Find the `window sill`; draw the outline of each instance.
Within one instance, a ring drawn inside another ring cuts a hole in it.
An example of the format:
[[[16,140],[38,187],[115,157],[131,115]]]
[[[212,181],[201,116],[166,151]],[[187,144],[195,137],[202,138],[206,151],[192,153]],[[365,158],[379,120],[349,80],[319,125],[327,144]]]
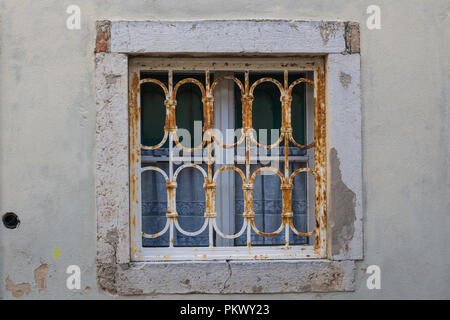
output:
[[[121,295],[152,294],[187,294],[192,293],[215,294],[242,294],[321,292],[354,291],[355,261],[309,260],[236,261],[221,260],[220,261],[138,262],[119,265],[116,276],[117,293]]]

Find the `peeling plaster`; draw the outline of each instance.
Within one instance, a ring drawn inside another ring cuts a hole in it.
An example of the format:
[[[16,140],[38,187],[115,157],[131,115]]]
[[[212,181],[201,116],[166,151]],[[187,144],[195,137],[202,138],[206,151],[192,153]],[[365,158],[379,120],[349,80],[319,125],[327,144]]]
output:
[[[105,293],[113,295],[117,294],[116,281],[116,275],[117,265],[113,263],[107,264],[108,263],[103,263],[97,262],[97,281],[100,293]]]
[[[352,76],[351,75],[344,72],[341,72],[340,75],[340,81],[343,87],[347,89],[352,80]]]
[[[112,248],[111,253],[111,263],[107,263],[99,261],[97,261],[97,269],[98,271],[97,276],[97,280],[99,288],[101,292],[105,292],[113,295],[117,293],[116,288],[116,270],[117,272],[116,250],[118,243],[118,234],[116,229],[108,231],[105,237],[104,242]]]
[[[28,283],[22,283],[15,285],[13,281],[8,276],[6,279],[6,283],[5,287],[7,291],[10,291],[15,298],[18,298],[26,294],[28,295],[30,292],[30,284]]]
[[[320,32],[321,37],[324,44],[326,46],[331,37],[335,38],[336,32],[342,29],[342,25],[340,23],[332,22],[322,22],[318,28]]]
[[[38,286],[40,292],[46,289],[46,277],[48,273],[49,268],[47,264],[42,264],[42,265],[35,269],[34,274],[35,281]]]
[[[340,168],[340,161],[337,152],[335,148],[331,148],[330,153],[330,166],[331,188],[332,191],[329,204],[330,209],[329,222],[332,231],[331,236],[332,250],[332,254],[335,255],[342,253],[341,251],[348,251],[348,242],[353,238],[355,230],[354,225],[356,218],[355,210],[356,194],[350,189],[346,185],[342,180],[342,176]]]

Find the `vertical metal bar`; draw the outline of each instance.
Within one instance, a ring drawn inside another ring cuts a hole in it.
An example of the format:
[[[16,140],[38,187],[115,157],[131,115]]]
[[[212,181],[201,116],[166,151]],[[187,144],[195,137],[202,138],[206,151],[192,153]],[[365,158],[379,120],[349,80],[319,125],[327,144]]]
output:
[[[281,126],[287,126],[291,127],[291,122],[290,118],[291,116],[290,103],[288,97],[289,93],[288,88],[289,88],[288,79],[288,70],[284,70],[284,89],[282,103],[282,112],[287,114],[283,114],[285,121]],[[288,183],[289,179],[289,133],[285,132],[288,128],[284,127],[281,134],[284,134],[284,176],[285,182],[283,183]],[[282,219],[283,223],[285,223],[285,245],[288,246],[289,244],[289,235],[290,227],[287,219],[292,219],[292,217]],[[292,204],[292,195],[290,200],[286,199],[285,192],[292,192],[292,190],[287,191],[283,190],[283,201],[290,201]]]
[[[315,140],[314,131],[314,111],[315,91],[316,81],[314,78],[314,71],[310,71],[306,73],[306,78],[312,80],[315,86],[306,85],[306,132],[306,145]],[[314,203],[315,199],[315,180],[314,176],[310,174],[306,174],[307,190],[307,226],[306,230],[310,231],[310,230],[314,229],[315,223],[315,207]],[[308,148],[307,151],[307,165],[310,169],[314,170],[314,148]],[[308,244],[315,244],[315,235],[311,235],[313,236],[308,237]]]
[[[210,88],[210,75],[209,70],[205,70],[205,80],[206,100],[203,101],[204,114],[205,114],[204,120],[205,122],[203,135],[204,134],[208,135],[207,136],[208,170],[207,183],[205,183],[205,194],[208,193],[209,195],[206,205],[211,207],[206,209],[210,214],[215,207],[215,194],[214,189],[206,189],[207,184],[212,184],[213,175],[212,152],[212,132],[211,132],[213,124],[211,120],[213,110],[212,109],[212,100],[211,102],[212,94]],[[216,218],[210,216],[204,219],[208,219],[208,224],[209,230],[208,234],[209,240],[209,247],[214,247],[214,232],[213,223]],[[217,160],[217,153],[216,158]]]
[[[173,180],[173,176],[174,172],[173,167],[173,152],[174,132],[172,129],[169,133],[169,181],[172,182]],[[174,101],[177,97],[173,97],[173,74],[172,70],[168,70],[168,89],[169,95]],[[169,247],[173,247],[174,243],[174,218],[170,217],[169,241]],[[175,193],[175,189],[171,196],[175,199],[172,200],[176,203]],[[175,205],[175,208],[173,208],[174,211],[176,208],[176,204]]]
[[[212,219],[210,218],[208,218],[209,222],[208,221],[209,227],[209,247],[213,247],[214,243],[213,242],[213,226]]]
[[[289,147],[289,138],[288,134],[284,134],[284,173],[285,179],[288,179],[289,175],[289,159],[288,155]],[[285,117],[290,119],[290,104],[288,104],[287,99],[287,95],[289,95],[288,90],[288,72],[286,69],[284,72],[284,90],[283,94],[284,98],[282,112],[284,112],[289,113],[289,117],[285,116]],[[289,105],[289,110],[288,108]]]
[[[249,135],[253,133],[250,130],[252,129],[248,128],[245,133],[246,133],[245,142],[245,151],[246,177],[247,183],[249,182],[250,178],[250,139]],[[249,71],[245,71],[245,87],[246,97],[249,93]],[[251,113],[249,111],[247,114],[246,112],[246,117],[251,117]],[[248,108],[247,104],[246,106],[242,107]]]
[[[249,135],[253,133],[251,128],[246,128],[245,133],[245,157],[246,171],[245,173],[246,179],[245,183],[248,184],[250,183],[250,137]],[[249,72],[248,69],[245,73],[245,97],[246,105],[241,107],[244,109],[245,108],[247,112],[245,114],[247,119],[245,119],[247,124],[251,122],[252,112],[250,109],[248,96],[250,87],[249,80]],[[248,220],[247,231],[247,247],[251,248],[251,224]],[[251,191],[243,193],[245,197],[244,200],[245,202],[253,201],[253,199],[248,199],[247,196]],[[253,217],[250,219],[254,219]]]
[[[290,227],[288,223],[286,223],[284,229],[285,227],[285,246],[289,246],[289,235]]]
[[[284,70],[284,89],[286,95],[288,88],[288,70]]]
[[[174,132],[171,130],[169,133],[169,180],[172,181],[173,177],[173,150]],[[173,74],[172,70],[168,70],[168,87],[169,95],[174,101],[177,97],[173,97]]]
[[[251,246],[251,224],[252,223],[248,222],[247,227],[247,247],[250,248]]]
[[[289,154],[288,156],[289,150],[289,138],[288,134],[285,134],[284,137],[284,175],[285,179],[288,179],[289,177]]]
[[[169,247],[171,247],[171,249],[174,245],[174,220],[172,219],[170,219],[169,224],[170,224],[169,227]]]
[[[169,134],[169,180],[172,181],[173,179],[173,160],[174,154],[173,156],[174,148],[173,149],[174,134],[172,130]]]
[[[212,181],[213,174],[212,171],[212,156],[211,137],[209,137],[207,141],[207,145],[208,163],[208,180],[211,181]],[[203,133],[206,134],[210,134],[208,133]]]

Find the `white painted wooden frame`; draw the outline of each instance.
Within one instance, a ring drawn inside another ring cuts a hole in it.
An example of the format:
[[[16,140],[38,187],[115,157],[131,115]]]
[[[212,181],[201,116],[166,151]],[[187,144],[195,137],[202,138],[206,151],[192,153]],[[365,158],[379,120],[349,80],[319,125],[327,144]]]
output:
[[[210,293],[244,293],[349,291],[354,289],[354,260],[363,259],[362,221],[361,122],[359,35],[357,23],[312,21],[234,21],[154,22],[98,21],[97,26],[96,63],[96,139],[97,246],[98,283],[101,289],[114,294],[183,293],[195,292]],[[328,208],[327,255],[325,259],[315,260],[240,261],[228,262],[224,260],[197,262],[131,262],[130,243],[129,197],[128,150],[128,57],[139,54],[156,55],[161,57],[179,54],[194,56],[213,55],[280,55],[284,56],[321,55],[326,61],[327,122]],[[272,280],[261,282],[261,276]]]
[[[219,241],[219,245],[211,247],[143,247],[141,232],[142,211],[141,184],[142,179],[140,169],[133,169],[130,165],[130,170],[135,170],[137,190],[137,203],[130,201],[131,211],[135,213],[136,219],[132,212],[129,219],[136,222],[130,225],[131,243],[131,261],[148,261],[219,260],[286,259],[317,259],[326,257],[326,249],[314,250],[314,236],[306,237],[310,244],[302,245],[254,246],[250,247],[226,246],[222,245],[227,239],[216,237],[224,241]],[[324,69],[323,57],[306,58],[298,57],[284,58],[280,57],[250,58],[239,57],[217,58],[162,58],[148,57],[146,58],[132,58],[129,63],[129,79],[130,83],[134,73],[139,74],[144,71],[175,71],[179,70],[202,71],[209,70],[213,75],[216,70],[223,72],[230,71],[243,72],[247,70],[256,71],[299,71],[307,73],[313,81],[316,77],[317,68]],[[314,178],[309,174],[305,173],[308,185],[307,190],[307,198],[308,218],[307,233],[315,228],[314,204],[315,192],[308,189],[314,187]],[[314,102],[314,87],[306,85],[308,92],[307,118],[310,117],[306,134],[309,143],[314,139]],[[312,149],[307,149],[310,158],[290,156],[288,160],[293,161],[297,158],[304,159],[310,169],[314,167],[314,153]],[[231,216],[229,212],[222,212],[217,205],[218,217]],[[218,121],[224,114],[215,109],[215,114],[220,116],[214,120]],[[283,162],[283,156],[274,156],[272,159]],[[221,195],[216,191],[216,202],[220,204]],[[140,132],[140,122],[138,121],[136,132]],[[141,156],[136,154],[137,162],[141,162]],[[140,138],[138,134],[136,144],[140,146]],[[165,233],[169,233],[171,229],[164,228]],[[137,104],[141,106],[139,94]],[[229,187],[229,183],[224,183],[225,187]],[[178,232],[174,226],[172,232]],[[234,190],[228,195],[235,195]],[[227,81],[219,83],[225,85]],[[234,170],[231,175],[234,179]],[[230,234],[226,232],[222,229],[223,233]],[[286,66],[288,60],[290,65]],[[229,172],[225,171],[221,175]]]

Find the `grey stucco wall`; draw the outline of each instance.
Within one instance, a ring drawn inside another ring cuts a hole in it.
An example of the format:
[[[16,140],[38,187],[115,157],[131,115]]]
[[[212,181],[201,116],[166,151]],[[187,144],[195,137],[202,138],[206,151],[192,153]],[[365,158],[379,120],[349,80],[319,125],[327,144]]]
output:
[[[305,298],[450,298],[450,245],[448,135],[448,105],[449,55],[447,15],[450,11],[450,1],[350,1],[346,0],[290,1],[183,1],[85,1],[24,1],[0,0],[0,214],[11,210],[19,215],[22,225],[16,230],[8,230],[0,225],[0,298],[8,299],[14,297],[6,289],[7,277],[16,284],[30,283],[30,292],[23,298],[110,298],[98,292],[96,281],[96,247],[95,174],[95,97],[94,72],[95,20],[116,20],[286,19],[359,21],[361,25],[361,75],[363,158],[365,259],[357,264],[356,291],[349,293],[268,295],[248,295],[251,299],[266,298],[300,299]],[[80,265],[82,272],[82,290],[72,292],[66,288],[66,267],[72,264]],[[365,268],[372,264],[380,265],[382,273],[382,290],[367,290]],[[66,9],[71,3],[81,7],[81,30],[71,31],[66,29]],[[381,6],[381,30],[368,30],[365,26],[367,16],[366,9],[371,3]],[[46,288],[40,291],[35,279],[35,269],[46,264],[48,268]],[[61,248],[61,255],[57,261],[52,257],[54,248]],[[164,298],[199,298],[198,296],[169,296]],[[243,296],[208,296],[215,298],[238,298]],[[157,298],[162,296],[140,296],[136,298]]]

